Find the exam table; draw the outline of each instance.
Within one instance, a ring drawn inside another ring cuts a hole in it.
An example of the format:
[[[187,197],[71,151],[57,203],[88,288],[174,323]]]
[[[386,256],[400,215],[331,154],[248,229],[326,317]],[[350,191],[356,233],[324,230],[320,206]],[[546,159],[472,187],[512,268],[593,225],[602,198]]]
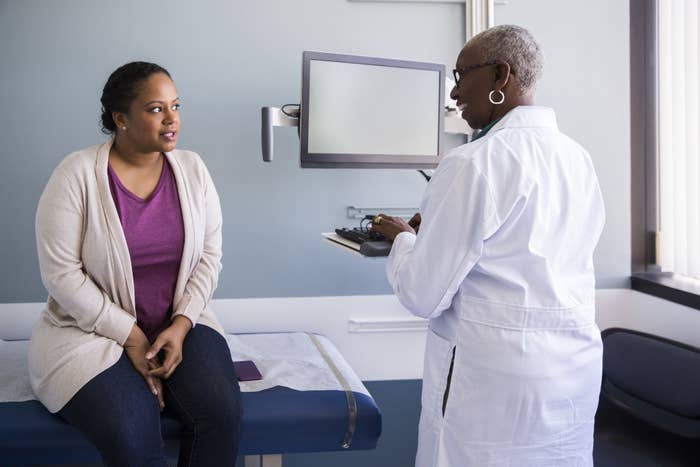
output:
[[[245,467],[282,467],[282,453],[291,453],[374,449],[381,432],[381,414],[375,402],[362,383],[330,341],[321,335],[302,333],[277,333],[269,334],[226,335],[234,360],[253,358],[263,374],[263,381],[241,382],[242,421],[239,454],[245,457]],[[0,388],[16,396],[3,398],[0,389],[0,465],[25,465],[100,462],[99,453],[82,434],[59,417],[50,413],[27,392],[26,358],[27,336],[7,331],[0,318],[0,345]],[[162,432],[167,455],[173,458],[177,457],[179,425],[177,420],[164,415],[162,419]],[[286,360],[319,369],[319,376],[317,381],[294,381],[294,367],[280,367],[283,353]],[[266,374],[276,375],[287,386],[275,384],[275,379],[266,381]],[[277,355],[267,358],[267,353],[276,351]]]

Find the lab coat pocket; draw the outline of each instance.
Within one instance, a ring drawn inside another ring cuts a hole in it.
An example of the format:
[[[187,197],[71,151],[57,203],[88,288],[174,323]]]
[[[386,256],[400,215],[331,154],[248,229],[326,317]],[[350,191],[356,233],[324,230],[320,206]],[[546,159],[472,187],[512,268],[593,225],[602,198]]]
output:
[[[453,355],[453,347],[449,341],[439,336],[430,329],[427,336],[423,383],[424,387],[422,397],[422,404],[423,416],[430,420],[435,420],[443,417],[443,407],[447,400],[448,374],[449,376]]]
[[[545,425],[550,427],[565,426],[572,426],[575,422],[575,416],[576,408],[572,400],[563,397],[556,399],[551,399],[543,402],[542,413],[542,418]]]

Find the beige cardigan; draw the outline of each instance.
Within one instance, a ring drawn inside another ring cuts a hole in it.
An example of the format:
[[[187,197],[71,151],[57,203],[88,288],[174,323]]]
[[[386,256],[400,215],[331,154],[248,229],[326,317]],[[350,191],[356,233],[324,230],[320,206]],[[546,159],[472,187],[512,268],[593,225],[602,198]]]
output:
[[[39,201],[36,218],[36,238],[42,280],[49,294],[47,307],[33,329],[28,358],[31,385],[38,399],[52,412],[58,412],[84,384],[119,360],[124,344],[135,321],[134,288],[129,251],[109,186],[107,166],[111,140],[68,155],[54,171]],[[173,316],[184,315],[194,323],[207,325],[223,334],[223,330],[208,304],[216,287],[221,265],[222,220],[218,195],[206,167],[195,152],[176,150],[166,154],[175,178],[179,195],[185,234],[182,258],[174,295]]]

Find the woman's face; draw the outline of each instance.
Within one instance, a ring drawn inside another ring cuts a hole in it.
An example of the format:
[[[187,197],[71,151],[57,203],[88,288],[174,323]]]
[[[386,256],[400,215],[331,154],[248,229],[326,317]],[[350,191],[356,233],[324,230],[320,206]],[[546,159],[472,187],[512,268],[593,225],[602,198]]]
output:
[[[457,106],[460,110],[462,118],[474,129],[480,129],[484,127],[490,122],[490,118],[493,111],[493,106],[488,100],[489,92],[494,89],[494,66],[486,66],[468,69],[483,62],[475,53],[467,47],[460,54],[454,67],[458,70],[468,70],[460,75],[460,82],[454,86],[450,94],[451,98],[457,101]]]
[[[165,73],[154,73],[140,84],[138,95],[132,102],[128,113],[124,117],[124,126],[128,127],[126,131],[119,130],[120,135],[129,140],[130,144],[140,152],[168,152],[175,149],[179,130],[179,100],[175,86],[171,79]]]

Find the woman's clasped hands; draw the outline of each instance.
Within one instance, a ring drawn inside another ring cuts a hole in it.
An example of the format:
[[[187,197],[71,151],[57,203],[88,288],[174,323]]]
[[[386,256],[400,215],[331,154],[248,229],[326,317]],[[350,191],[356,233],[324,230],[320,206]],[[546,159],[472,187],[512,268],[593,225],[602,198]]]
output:
[[[192,326],[190,320],[183,316],[176,316],[169,327],[162,331],[151,346],[142,330],[135,323],[129,336],[124,344],[125,351],[134,368],[143,376],[150,390],[158,399],[160,410],[164,409],[164,403],[162,387],[162,380],[169,378],[173,373],[182,360],[182,350],[184,339]]]

